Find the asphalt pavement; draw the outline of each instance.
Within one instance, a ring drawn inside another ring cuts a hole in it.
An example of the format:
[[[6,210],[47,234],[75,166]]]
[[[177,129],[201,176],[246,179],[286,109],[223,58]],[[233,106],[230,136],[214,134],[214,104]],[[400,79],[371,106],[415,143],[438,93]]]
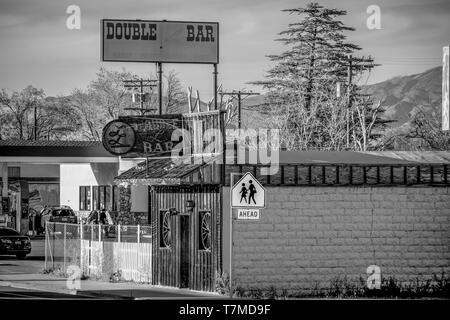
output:
[[[36,299],[57,300],[66,299],[70,300],[77,299],[95,299],[91,296],[83,295],[75,295],[65,294],[58,292],[53,292],[37,290],[7,286],[0,286],[0,301],[3,299]],[[102,297],[96,297],[99,299]]]
[[[173,288],[153,286],[148,284],[141,284],[129,282],[125,282],[113,283],[101,281],[87,280],[81,280],[79,290],[68,289],[67,279],[63,277],[58,277],[54,275],[43,274],[45,259],[45,239],[36,239],[32,241],[32,251],[24,260],[20,260],[13,256],[0,256],[0,299],[10,298],[11,299],[217,299],[223,298],[216,294]]]

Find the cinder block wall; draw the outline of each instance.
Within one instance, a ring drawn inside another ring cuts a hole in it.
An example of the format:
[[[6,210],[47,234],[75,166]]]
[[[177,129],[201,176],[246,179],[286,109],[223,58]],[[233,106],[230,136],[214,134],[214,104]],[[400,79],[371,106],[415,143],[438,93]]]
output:
[[[272,286],[281,289],[308,291],[323,288],[329,288],[334,279],[346,277],[349,282],[359,283],[361,277],[367,279],[366,270],[369,265],[375,264],[381,267],[382,277],[392,277],[405,283],[413,280],[432,278],[433,274],[450,273],[450,188],[442,187],[267,187],[267,208],[262,211],[260,221],[234,220],[233,277],[238,285],[244,288],[262,288]]]

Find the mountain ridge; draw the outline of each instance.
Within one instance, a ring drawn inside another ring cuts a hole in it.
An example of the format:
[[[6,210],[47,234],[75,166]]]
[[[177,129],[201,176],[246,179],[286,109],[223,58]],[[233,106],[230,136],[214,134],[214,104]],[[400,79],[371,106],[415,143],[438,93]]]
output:
[[[393,128],[407,127],[414,114],[420,109],[428,114],[438,110],[441,106],[442,92],[442,67],[438,66],[420,73],[402,76],[398,76],[376,83],[361,87],[364,93],[371,94],[376,102],[381,101],[381,105],[385,108],[385,112],[384,116],[389,120],[397,120],[389,125]],[[255,107],[263,102],[265,94],[258,96],[253,96],[243,101],[243,108],[248,110],[243,112],[244,117],[249,117],[253,119],[249,122],[255,124],[254,117],[254,113],[259,113]],[[247,109],[251,107],[251,111]]]

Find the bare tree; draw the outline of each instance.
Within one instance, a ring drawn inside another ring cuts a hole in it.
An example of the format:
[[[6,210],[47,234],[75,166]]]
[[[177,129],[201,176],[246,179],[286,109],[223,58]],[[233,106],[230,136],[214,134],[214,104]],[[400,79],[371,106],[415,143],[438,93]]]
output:
[[[448,150],[450,147],[450,133],[446,131],[441,130],[441,108],[436,108],[432,111],[426,112],[422,106],[414,114],[411,123],[412,127],[410,132],[405,137],[410,141],[411,145],[416,145],[416,149],[423,150]]]
[[[2,139],[19,139],[24,140],[39,139],[63,139],[78,129],[79,124],[77,120],[76,114],[72,108],[62,107],[57,98],[46,97],[43,90],[29,86],[21,91],[16,91],[10,94],[3,90],[0,94],[0,119],[1,123],[0,130],[0,135]]]
[[[175,71],[171,70],[165,78],[166,82],[166,99],[165,103],[166,113],[172,114],[175,113],[180,113],[184,112],[183,107],[185,107],[187,102],[187,94],[183,91],[180,79],[178,77]]]

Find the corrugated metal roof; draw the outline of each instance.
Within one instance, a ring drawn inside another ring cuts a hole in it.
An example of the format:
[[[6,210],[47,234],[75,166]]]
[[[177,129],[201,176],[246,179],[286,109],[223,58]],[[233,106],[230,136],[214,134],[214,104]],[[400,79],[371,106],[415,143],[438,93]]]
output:
[[[58,141],[36,140],[22,140],[14,139],[12,140],[0,140],[0,147],[6,146],[15,147],[58,147],[62,148],[67,147],[98,147],[103,145],[100,141]]]
[[[450,163],[450,152],[442,151],[417,152],[403,151],[404,152],[396,151],[364,152],[349,151],[279,151],[279,164],[305,164],[309,165],[320,164],[334,164],[389,165],[408,165],[427,164],[434,163],[438,164]],[[249,150],[246,150],[246,164],[254,164],[254,162],[249,162]],[[227,156],[227,164],[233,164],[233,157]],[[277,160],[272,157],[272,161]]]
[[[17,157],[108,157],[110,158],[115,156],[106,151],[101,142],[97,141],[52,141],[36,140],[38,141],[30,140],[0,140],[0,156]]]
[[[279,163],[282,164],[364,164],[380,165],[383,164],[410,164],[409,160],[390,157],[380,154],[371,154],[363,152],[343,151],[280,151],[280,158]]]
[[[179,184],[182,179],[197,171],[198,169],[211,163],[217,160],[219,157],[214,157],[201,162],[192,160],[193,163],[176,163],[169,158],[151,159],[141,162],[134,167],[124,172],[115,178],[115,181],[119,183],[124,182],[146,182],[150,184]]]
[[[423,164],[445,164],[450,163],[450,152],[442,151],[429,151],[425,152],[401,151],[363,152],[339,151],[280,151],[279,156],[279,164],[300,164],[315,165],[328,164],[332,165],[336,164],[363,165],[405,165],[413,166]],[[166,184],[179,183],[183,178],[196,171],[201,167],[221,158],[221,155],[201,164],[176,164],[168,158],[152,159],[148,159],[148,174],[146,167],[146,161],[140,163],[136,166],[124,172],[115,179],[119,182],[130,181],[136,181],[158,184]],[[230,157],[227,157],[227,164],[233,164]],[[248,164],[248,149],[246,157]]]
[[[364,153],[372,155],[380,156],[392,159],[399,159],[417,163],[424,164],[430,164],[434,163],[439,164],[450,164],[450,152],[446,151],[373,151]]]

